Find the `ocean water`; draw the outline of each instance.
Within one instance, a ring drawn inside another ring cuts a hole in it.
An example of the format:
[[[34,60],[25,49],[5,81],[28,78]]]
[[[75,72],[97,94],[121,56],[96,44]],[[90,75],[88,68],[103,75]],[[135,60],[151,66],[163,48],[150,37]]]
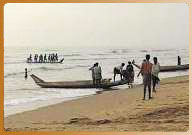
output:
[[[177,65],[177,56],[180,55],[183,64],[189,63],[189,56],[188,49],[155,49],[151,50],[137,49],[120,48],[110,49],[75,49],[63,48],[55,49],[29,48],[25,47],[15,48],[5,47],[4,56],[4,115],[5,117],[9,115],[29,110],[35,109],[40,107],[65,101],[79,98],[96,94],[97,91],[101,91],[103,89],[66,89],[46,88],[42,88],[38,87],[29,75],[26,81],[24,75],[24,69],[28,67],[29,74],[34,74],[46,81],[65,81],[86,80],[91,79],[91,73],[88,69],[96,62],[100,62],[99,63],[102,69],[103,78],[113,78],[113,68],[119,65],[123,62],[127,64],[128,61],[134,59],[136,63],[141,64],[142,60],[144,59],[146,54],[149,53],[152,57],[157,56],[160,65]],[[61,64],[30,64],[26,63],[26,59],[30,53],[33,54],[58,53],[60,59],[65,58],[64,62]],[[172,72],[164,73],[160,73],[160,78],[172,77],[175,76],[188,75],[188,70],[186,71]],[[142,81],[142,77],[135,77],[135,84],[140,84]],[[134,67],[136,76],[139,71],[136,67]],[[128,87],[125,85],[117,88],[121,89]],[[120,79],[118,75],[116,79]]]

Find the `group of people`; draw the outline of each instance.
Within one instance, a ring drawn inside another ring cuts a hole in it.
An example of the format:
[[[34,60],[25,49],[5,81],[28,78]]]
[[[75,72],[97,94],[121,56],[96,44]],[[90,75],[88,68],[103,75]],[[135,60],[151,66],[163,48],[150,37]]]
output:
[[[134,69],[132,63],[129,61],[127,66],[125,71],[124,69],[123,71],[123,67],[125,66],[125,63],[122,63],[121,65],[114,68],[114,82],[115,80],[116,74],[120,74],[121,80],[125,79],[129,81],[127,82],[130,83],[134,81]],[[101,84],[102,76],[102,72],[101,67],[100,67],[98,62],[96,63],[90,68],[88,69],[91,70],[92,74],[93,85],[97,85]]]
[[[156,92],[156,86],[159,82],[160,80],[158,76],[158,75],[160,71],[160,65],[156,56],[153,59],[153,65],[150,61],[150,56],[151,55],[147,54],[141,65],[142,66],[136,65],[134,59],[131,63],[131,61],[128,61],[128,64],[125,69],[125,63],[121,63],[121,65],[116,67],[115,66],[113,71],[114,75],[113,78],[115,82],[115,79],[117,74],[119,74],[122,81],[123,80],[127,80],[128,84],[133,83],[134,81],[134,69],[133,65],[140,69],[140,70],[137,76],[138,78],[140,75],[140,74],[142,75],[144,88],[144,95],[143,99],[145,100],[146,99],[146,95],[147,89],[148,87],[148,93],[149,99],[152,99],[151,85],[152,83],[152,88],[153,92]],[[98,63],[95,63],[89,70],[93,71],[92,72],[93,85],[97,85],[101,84],[101,81],[102,77],[101,68]]]
[[[120,74],[121,81],[122,80],[127,80],[129,85],[131,83],[134,81],[134,69],[132,64],[131,61],[128,61],[128,66],[127,64],[126,69],[124,69],[125,63],[123,63],[119,66],[113,68],[115,69],[113,71],[114,75],[113,78],[115,82],[116,75],[119,74]]]
[[[34,61],[32,60],[33,58],[32,59],[32,55],[31,53],[28,59],[27,57],[27,62],[33,62],[37,63],[36,62],[40,63],[49,62],[58,62],[58,55],[56,52],[55,54],[53,53],[51,54],[47,55],[49,54],[43,54],[45,55],[41,54],[40,55],[36,54],[34,56]]]
[[[155,58],[154,56],[153,61],[154,62],[153,65],[150,61],[150,56],[148,53],[146,56],[146,59],[144,59],[141,65],[141,67],[137,65],[136,65],[134,61],[132,62],[136,67],[140,68],[140,72],[139,72],[138,76],[141,74],[143,78],[144,91],[144,95],[143,100],[145,100],[146,96],[146,90],[148,87],[148,93],[149,99],[152,99],[151,87],[151,83],[152,81],[153,92],[156,92],[156,86],[159,82],[160,80],[158,76],[158,75],[160,71],[160,65],[156,56]]]
[[[91,68],[88,69],[91,70],[92,74],[93,85],[96,85],[97,86],[101,84],[102,75],[102,71],[100,65],[99,67],[99,63],[95,63]]]

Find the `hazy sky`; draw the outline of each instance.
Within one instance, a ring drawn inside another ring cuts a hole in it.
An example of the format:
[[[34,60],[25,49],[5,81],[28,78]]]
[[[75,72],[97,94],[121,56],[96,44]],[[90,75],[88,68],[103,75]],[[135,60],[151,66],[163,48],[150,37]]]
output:
[[[189,30],[188,21],[188,5],[183,3],[173,4],[134,4],[128,3],[114,4],[82,4],[70,4],[65,3],[61,4],[7,4],[5,7],[5,16],[4,22],[5,26],[4,28],[5,46],[36,46],[47,47],[45,46],[56,47],[62,46],[69,47],[106,47],[139,48],[175,48],[188,47]]]

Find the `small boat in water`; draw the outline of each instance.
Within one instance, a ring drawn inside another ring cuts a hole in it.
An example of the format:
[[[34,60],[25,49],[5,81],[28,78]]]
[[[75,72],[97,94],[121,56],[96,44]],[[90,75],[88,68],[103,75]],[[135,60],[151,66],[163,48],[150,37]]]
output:
[[[189,69],[189,64],[185,64],[183,65],[169,66],[160,66],[160,72],[167,72],[181,70],[185,70]]]
[[[34,80],[37,85],[43,88],[104,88],[105,89],[116,86],[127,84],[129,82],[126,80],[118,81],[114,82],[110,82],[110,79],[103,79],[107,81],[102,82],[98,87],[94,86],[92,80],[88,80],[76,81],[71,81],[55,82],[47,82],[41,79],[33,74],[31,76],[33,80]]]
[[[60,61],[41,61],[43,62],[39,61],[41,62],[37,61],[27,61],[27,63],[41,64],[50,63],[50,64],[59,63],[63,63],[64,59],[65,58],[61,59]]]
[[[185,70],[189,69],[189,64],[185,64],[183,65],[168,66],[160,66],[160,72],[172,72],[180,70]],[[133,65],[140,69],[141,67],[138,65],[134,63],[133,64]]]

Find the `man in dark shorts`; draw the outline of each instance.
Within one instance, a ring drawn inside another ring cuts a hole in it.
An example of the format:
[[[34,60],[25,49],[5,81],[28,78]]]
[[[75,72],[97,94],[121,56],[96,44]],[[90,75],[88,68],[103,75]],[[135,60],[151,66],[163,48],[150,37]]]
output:
[[[134,82],[134,69],[132,64],[131,61],[128,61],[128,66],[127,64],[126,71],[127,74],[128,86],[129,84]]]
[[[141,69],[141,73],[143,73],[143,77],[144,91],[144,96],[143,100],[145,100],[146,94],[146,88],[148,87],[149,100],[150,99],[152,98],[151,93],[151,79],[152,67],[152,63],[148,60],[150,59],[150,55],[148,53],[146,56],[146,61],[142,63]]]

